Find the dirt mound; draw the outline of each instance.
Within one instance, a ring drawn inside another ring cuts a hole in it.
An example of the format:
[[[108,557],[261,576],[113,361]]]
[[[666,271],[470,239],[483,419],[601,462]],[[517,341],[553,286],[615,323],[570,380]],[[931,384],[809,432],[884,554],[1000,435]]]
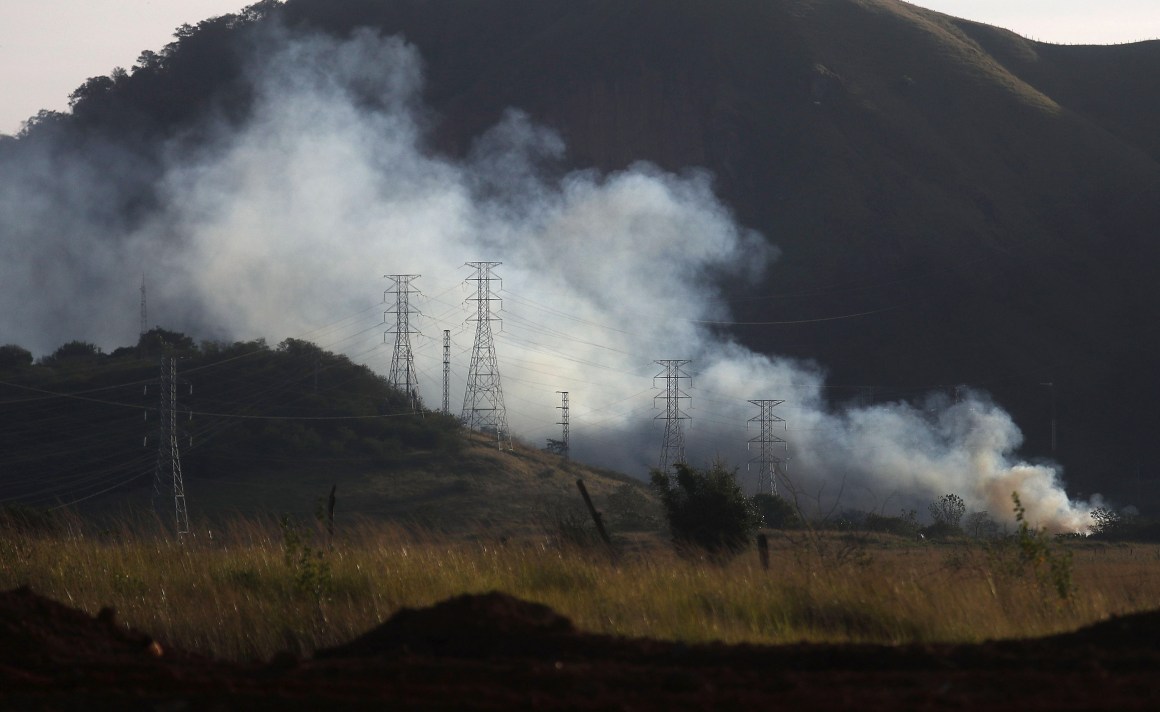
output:
[[[6,592],[0,592],[0,662],[22,664],[77,659],[105,659],[129,657],[157,657],[163,653],[161,646],[144,633],[116,624],[114,611],[109,608],[102,609],[95,617],[35,594],[26,586]]]
[[[1107,620],[1080,629],[1074,632],[1045,638],[1044,641],[1061,645],[1078,645],[1108,648],[1128,647],[1145,648],[1160,651],[1160,611],[1149,611],[1121,616],[1113,616]]]
[[[558,647],[561,637],[576,634],[575,628],[570,620],[544,605],[524,601],[500,592],[491,592],[486,594],[457,596],[425,609],[402,608],[386,622],[347,644],[317,652],[315,658],[369,657],[404,653],[417,653],[466,657],[505,655],[525,655]]]
[[[163,656],[148,635],[117,625],[110,610],[93,616],[38,596],[25,588],[0,594],[0,709],[244,709],[248,712],[292,708],[505,710],[677,710],[773,708],[838,709],[871,712],[904,709],[961,710],[1158,709],[1160,697],[1154,682],[1160,667],[1156,641],[1160,626],[1160,612],[1120,617],[1062,636],[1026,641],[999,641],[977,645],[697,645],[586,634],[548,607],[497,593],[460,596],[421,610],[405,609],[349,644],[319,652],[314,659],[273,660],[268,663],[230,663],[167,650]]]

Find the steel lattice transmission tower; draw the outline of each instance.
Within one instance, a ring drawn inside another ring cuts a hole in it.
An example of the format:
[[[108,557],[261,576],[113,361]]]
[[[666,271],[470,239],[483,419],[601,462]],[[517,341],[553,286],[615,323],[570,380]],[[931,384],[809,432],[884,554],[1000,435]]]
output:
[[[502,262],[467,262],[467,266],[475,268],[476,294],[476,334],[468,374],[467,385],[461,418],[467,427],[484,432],[495,432],[499,449],[511,449],[511,439],[508,427],[491,323],[499,319],[491,314],[491,303],[499,299],[491,295],[491,282],[500,280],[491,273]]]
[[[777,469],[784,465],[786,457],[777,457],[776,451],[779,446],[785,454],[787,447],[786,441],[774,433],[778,423],[785,431],[785,420],[773,414],[773,408],[785,401],[781,400],[750,400],[749,403],[760,407],[760,414],[748,420],[747,425],[757,422],[760,426],[760,436],[748,440],[747,447],[751,452],[755,443],[759,445],[758,456],[750,460],[747,468],[752,469],[753,464],[757,463],[758,469],[756,494],[777,494]]]
[[[450,369],[450,348],[451,344],[450,335],[450,330],[443,330],[443,371],[442,394],[442,412],[445,416],[450,414],[449,399]]]
[[[171,486],[173,495],[176,533],[180,538],[189,534],[189,524],[178,445],[177,413],[178,409],[177,396],[176,357],[171,355],[162,356],[159,383],[160,392],[158,442],[158,453],[155,470],[154,485],[155,509],[159,510],[159,501],[163,491]]]
[[[143,336],[148,331],[147,322],[146,289],[145,275],[143,273],[140,288],[140,330],[139,335]]]
[[[667,474],[672,465],[685,462],[684,441],[683,431],[681,422],[689,417],[680,409],[680,401],[690,399],[680,388],[681,379],[691,379],[681,368],[691,362],[687,360],[659,360],[654,362],[664,367],[665,371],[654,376],[654,388],[657,378],[665,378],[665,393],[657,396],[653,399],[665,398],[665,413],[654,418],[665,420],[665,433],[659,463],[659,470]]]
[[[570,458],[570,433],[569,396],[569,392],[565,391],[556,392],[561,396],[562,405],[557,407],[561,412],[561,421],[556,423],[562,426],[561,454],[566,460]]]
[[[406,394],[407,401],[412,411],[419,410],[418,380],[409,336],[415,332],[411,330],[409,322],[412,311],[410,305],[410,295],[416,291],[411,288],[411,281],[421,275],[398,275],[384,275],[393,281],[393,287],[384,293],[384,302],[387,294],[395,294],[395,308],[384,312],[384,321],[387,314],[395,314],[395,328],[384,333],[384,343],[388,334],[394,333],[395,339],[388,381],[390,385]]]

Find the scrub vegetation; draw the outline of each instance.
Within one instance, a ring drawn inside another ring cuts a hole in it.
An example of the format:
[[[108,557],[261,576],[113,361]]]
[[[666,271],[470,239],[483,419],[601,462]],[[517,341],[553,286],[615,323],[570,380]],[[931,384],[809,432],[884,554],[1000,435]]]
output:
[[[1001,546],[962,538],[934,542],[870,532],[765,531],[770,541],[770,567],[763,569],[752,547],[728,560],[679,554],[655,532],[622,535],[615,560],[602,547],[575,545],[553,532],[503,540],[454,537],[369,520],[337,526],[331,536],[324,522],[239,518],[178,542],[153,520],[125,520],[98,528],[76,518],[7,518],[0,541],[0,589],[28,585],[36,592],[93,613],[112,605],[121,621],[184,649],[229,659],[266,659],[282,650],[302,654],[348,641],[406,607],[423,607],[458,594],[496,590],[549,605],[589,632],[674,640],[766,643],[819,642],[964,642],[1037,636],[1072,630],[1110,616],[1160,608],[1160,546],[1080,540],[1046,541],[1030,530]],[[1067,595],[1059,595],[1050,562],[1067,556]]]

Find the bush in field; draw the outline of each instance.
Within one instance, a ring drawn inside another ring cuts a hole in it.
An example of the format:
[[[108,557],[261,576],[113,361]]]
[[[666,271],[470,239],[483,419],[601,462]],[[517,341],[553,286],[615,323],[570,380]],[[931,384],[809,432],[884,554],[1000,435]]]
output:
[[[987,549],[996,571],[1010,575],[1030,578],[1036,582],[1042,590],[1054,592],[1060,600],[1066,601],[1074,592],[1072,573],[1072,554],[1070,550],[1054,545],[1045,530],[1032,528],[1026,518],[1026,513],[1017,492],[1012,492],[1012,498],[1015,517],[1018,528],[1014,537],[998,540]]]
[[[959,529],[961,522],[966,510],[965,502],[961,497],[955,494],[945,494],[929,505],[928,509],[935,523],[945,525],[950,528]]]
[[[1090,512],[1093,523],[1089,528],[1092,535],[1110,539],[1116,537],[1124,527],[1123,519],[1118,511],[1101,505]]]
[[[966,516],[963,525],[964,531],[970,536],[975,539],[991,539],[997,537],[1000,532],[1000,525],[985,511],[975,511]]]
[[[923,529],[923,533],[929,538],[944,538],[962,533],[961,522],[966,510],[965,503],[961,497],[955,494],[945,494],[927,507],[933,521],[932,524]]]
[[[673,475],[655,470],[651,473],[651,482],[660,497],[674,542],[680,548],[695,547],[715,556],[726,556],[744,549],[749,543],[760,523],[760,516],[751,499],[743,493],[736,480],[735,473],[718,462],[706,470],[700,470],[683,463],[675,464]]]
[[[753,501],[762,522],[763,526],[774,529],[793,529],[801,527],[801,521],[793,504],[778,494],[762,493],[753,496]]]
[[[914,516],[914,510],[905,511],[902,516],[887,516],[871,512],[867,514],[863,522],[864,529],[868,531],[887,533],[912,538],[918,533],[919,529]]]

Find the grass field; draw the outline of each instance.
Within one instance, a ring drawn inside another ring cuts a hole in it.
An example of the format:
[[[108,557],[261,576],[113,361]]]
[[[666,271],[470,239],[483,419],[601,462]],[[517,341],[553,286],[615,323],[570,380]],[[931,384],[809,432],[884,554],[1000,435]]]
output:
[[[313,527],[240,519],[180,544],[146,523],[93,532],[77,520],[53,535],[34,535],[9,529],[0,532],[0,589],[29,584],[34,591],[93,613],[112,605],[122,621],[180,648],[229,659],[264,659],[283,649],[302,654],[350,640],[387,618],[400,607],[421,607],[460,593],[498,590],[552,606],[587,631],[678,640],[771,643],[806,641],[902,643],[915,642],[974,642],[986,639],[1036,636],[1074,629],[1111,615],[1160,608],[1160,546],[1082,542],[1052,545],[1057,555],[1070,552],[1069,590],[1065,597],[1007,549],[993,550],[972,543],[923,544],[886,536],[771,534],[770,568],[764,571],[754,550],[723,564],[679,557],[655,534],[621,542],[620,559],[614,564],[601,548],[562,547],[549,535],[502,542],[445,538],[369,522],[337,530],[332,540]]]

